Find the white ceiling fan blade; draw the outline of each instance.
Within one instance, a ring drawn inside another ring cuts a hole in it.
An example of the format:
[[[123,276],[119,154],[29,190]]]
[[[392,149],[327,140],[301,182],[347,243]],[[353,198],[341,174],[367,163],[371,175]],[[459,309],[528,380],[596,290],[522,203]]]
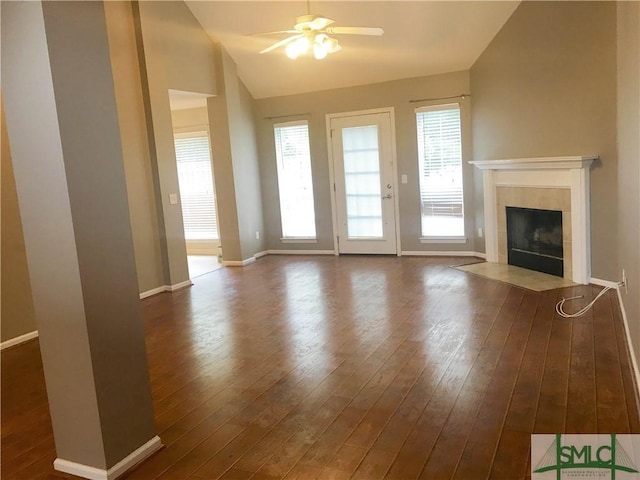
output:
[[[334,20],[322,17],[316,17],[311,23],[310,21],[309,27],[313,30],[321,30],[334,23]]]
[[[299,35],[294,35],[282,40],[259,52],[260,54],[267,53],[274,50],[295,40],[304,37],[304,34],[297,34]]]
[[[331,34],[344,34],[363,35],[380,36],[384,34],[384,30],[379,27],[328,27],[325,31]]]
[[[282,34],[286,33],[289,34],[296,34],[300,33],[299,31],[295,30],[283,30],[281,31],[262,32],[258,33],[247,34],[247,36],[264,36]]]

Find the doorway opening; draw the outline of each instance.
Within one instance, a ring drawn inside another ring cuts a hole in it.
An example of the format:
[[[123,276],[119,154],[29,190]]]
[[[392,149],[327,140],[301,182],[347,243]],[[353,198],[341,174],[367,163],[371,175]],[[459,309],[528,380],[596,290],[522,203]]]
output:
[[[213,167],[210,142],[208,114],[206,102],[207,95],[170,90],[169,94],[170,98],[178,178],[189,273],[191,279],[221,268],[221,250]]]
[[[340,254],[398,254],[400,248],[398,218],[398,206],[396,192],[396,171],[393,109],[382,109],[371,111],[327,115],[329,142],[331,180],[333,185],[332,207],[334,216],[335,246],[336,252]]]

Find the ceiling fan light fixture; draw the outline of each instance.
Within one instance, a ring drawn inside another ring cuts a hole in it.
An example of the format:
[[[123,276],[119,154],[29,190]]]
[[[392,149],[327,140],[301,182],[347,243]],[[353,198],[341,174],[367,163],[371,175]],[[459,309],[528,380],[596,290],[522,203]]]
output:
[[[300,38],[294,42],[300,54],[304,54],[308,52],[310,47],[310,42],[309,37],[305,36]]]
[[[285,52],[288,57],[292,59],[296,59],[299,55],[300,54],[297,47],[295,43],[291,43],[286,47]]]
[[[285,50],[286,55],[291,59],[295,59],[299,56],[305,54],[309,51],[311,41],[305,36],[296,40],[288,45]]]
[[[380,36],[385,32],[379,27],[333,27],[334,20],[317,15],[311,14],[309,4],[307,0],[307,14],[296,18],[296,23],[293,30],[278,31],[269,33],[291,33],[292,35],[275,43],[269,47],[262,50],[260,54],[267,53],[286,45],[285,52],[289,58],[294,59],[312,50],[314,57],[319,60],[330,54],[340,51],[341,47],[337,40],[328,35],[339,34]]]
[[[324,33],[320,33],[315,36],[313,47],[314,53],[314,57],[319,60],[325,58],[329,53],[333,53],[341,49],[339,45],[337,40],[330,37]]]
[[[314,43],[313,47],[314,57],[318,60],[324,59],[328,54],[329,52],[327,47],[325,43]]]
[[[326,37],[328,38],[327,45],[328,43],[328,53],[334,53],[338,51],[342,48],[339,43],[338,40],[330,37]]]

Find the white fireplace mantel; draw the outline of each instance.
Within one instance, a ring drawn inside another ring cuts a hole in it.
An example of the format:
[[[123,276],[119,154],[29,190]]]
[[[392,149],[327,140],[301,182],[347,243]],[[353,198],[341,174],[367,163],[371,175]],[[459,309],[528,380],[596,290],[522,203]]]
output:
[[[498,235],[496,191],[497,187],[569,188],[571,193],[572,269],[572,280],[577,283],[586,284],[590,282],[591,259],[590,248],[590,166],[599,156],[591,155],[587,156],[571,156],[490,160],[473,161],[469,163],[483,171],[485,230],[486,258],[488,262],[498,262]]]
[[[592,163],[599,156],[567,156],[563,157],[548,157],[534,158],[512,159],[488,160],[475,161],[469,162],[471,164],[482,170],[540,170],[559,169],[563,170],[572,169],[588,169]]]

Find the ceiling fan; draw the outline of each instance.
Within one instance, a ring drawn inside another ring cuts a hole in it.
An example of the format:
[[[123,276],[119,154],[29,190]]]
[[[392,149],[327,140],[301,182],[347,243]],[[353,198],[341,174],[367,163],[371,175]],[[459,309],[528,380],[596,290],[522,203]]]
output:
[[[297,17],[293,30],[287,30],[261,33],[253,35],[270,35],[287,33],[292,35],[284,39],[259,52],[261,54],[270,52],[286,45],[285,52],[292,59],[311,51],[316,59],[323,59],[329,54],[342,50],[338,40],[329,36],[345,34],[352,35],[364,35],[381,36],[385,31],[379,27],[347,27],[331,26],[335,20],[310,13],[309,1],[307,1],[307,15]]]

